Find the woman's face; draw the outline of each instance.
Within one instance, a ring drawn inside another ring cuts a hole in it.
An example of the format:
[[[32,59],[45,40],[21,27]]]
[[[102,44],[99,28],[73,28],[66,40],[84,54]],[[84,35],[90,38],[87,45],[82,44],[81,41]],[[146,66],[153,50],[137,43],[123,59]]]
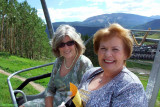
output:
[[[61,44],[62,46],[58,48],[60,52],[60,55],[64,57],[65,58],[74,58],[76,54],[76,46],[73,40],[70,39],[69,36],[65,36],[65,39],[64,37]],[[64,45],[64,43],[65,43],[65,44]],[[67,43],[67,44],[66,45],[66,43]]]
[[[122,69],[124,64],[124,60],[128,59],[127,58],[125,52],[123,43],[121,39],[117,37],[113,37],[108,40],[102,40],[100,41],[100,45],[98,51],[98,60],[100,65],[104,71],[112,73],[120,72]]]

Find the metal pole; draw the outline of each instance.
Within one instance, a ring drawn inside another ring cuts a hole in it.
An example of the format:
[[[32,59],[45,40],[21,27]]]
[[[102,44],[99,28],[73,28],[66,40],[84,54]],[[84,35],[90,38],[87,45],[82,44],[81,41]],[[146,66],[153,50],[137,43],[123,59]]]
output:
[[[160,32],[160,30],[146,30],[134,29],[130,29],[131,31],[140,32],[152,32],[156,33]]]
[[[157,47],[156,55],[154,59],[153,67],[152,68],[149,78],[146,89],[146,93],[148,98],[149,106],[150,107],[154,107],[157,97],[160,87],[160,82],[159,84],[160,80],[160,41],[159,39],[158,49]]]
[[[53,26],[52,28],[52,25],[49,14],[45,0],[41,0],[41,2],[43,10],[47,24],[47,25],[49,32],[50,38],[51,40],[54,35],[53,31],[54,32]]]

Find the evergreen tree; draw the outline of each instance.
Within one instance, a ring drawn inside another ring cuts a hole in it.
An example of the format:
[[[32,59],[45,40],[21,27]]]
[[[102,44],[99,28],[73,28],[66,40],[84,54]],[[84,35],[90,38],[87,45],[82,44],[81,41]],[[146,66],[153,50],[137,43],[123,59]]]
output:
[[[0,33],[0,49],[1,53],[3,51],[10,52],[10,54],[14,54],[23,57],[25,57],[33,59],[38,59],[46,57],[50,57],[52,56],[51,51],[51,47],[49,44],[49,40],[45,31],[46,27],[45,23],[43,22],[41,18],[39,18],[37,14],[37,10],[35,8],[31,8],[28,4],[27,1],[21,2],[23,3],[18,3],[17,0],[0,0],[1,7],[0,8]]]

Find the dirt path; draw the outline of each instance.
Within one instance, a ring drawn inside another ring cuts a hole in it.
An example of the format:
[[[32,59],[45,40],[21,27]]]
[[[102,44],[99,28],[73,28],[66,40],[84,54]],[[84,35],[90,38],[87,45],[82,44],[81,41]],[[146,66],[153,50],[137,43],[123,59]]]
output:
[[[42,92],[46,89],[44,87],[39,84],[32,82],[30,82],[30,83],[34,88],[40,92]],[[22,81],[25,81],[27,79],[19,76],[13,76],[13,78],[16,78]],[[1,73],[8,76],[11,75],[11,74],[0,69],[0,73]]]

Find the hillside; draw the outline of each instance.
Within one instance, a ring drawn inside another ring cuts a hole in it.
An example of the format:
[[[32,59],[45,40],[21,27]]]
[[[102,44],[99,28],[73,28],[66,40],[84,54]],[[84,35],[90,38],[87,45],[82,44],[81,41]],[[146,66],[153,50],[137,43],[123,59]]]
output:
[[[153,29],[151,30],[156,30],[160,29],[160,19],[156,19],[154,20],[142,25],[134,27],[136,29],[143,29],[147,30],[149,28]]]

